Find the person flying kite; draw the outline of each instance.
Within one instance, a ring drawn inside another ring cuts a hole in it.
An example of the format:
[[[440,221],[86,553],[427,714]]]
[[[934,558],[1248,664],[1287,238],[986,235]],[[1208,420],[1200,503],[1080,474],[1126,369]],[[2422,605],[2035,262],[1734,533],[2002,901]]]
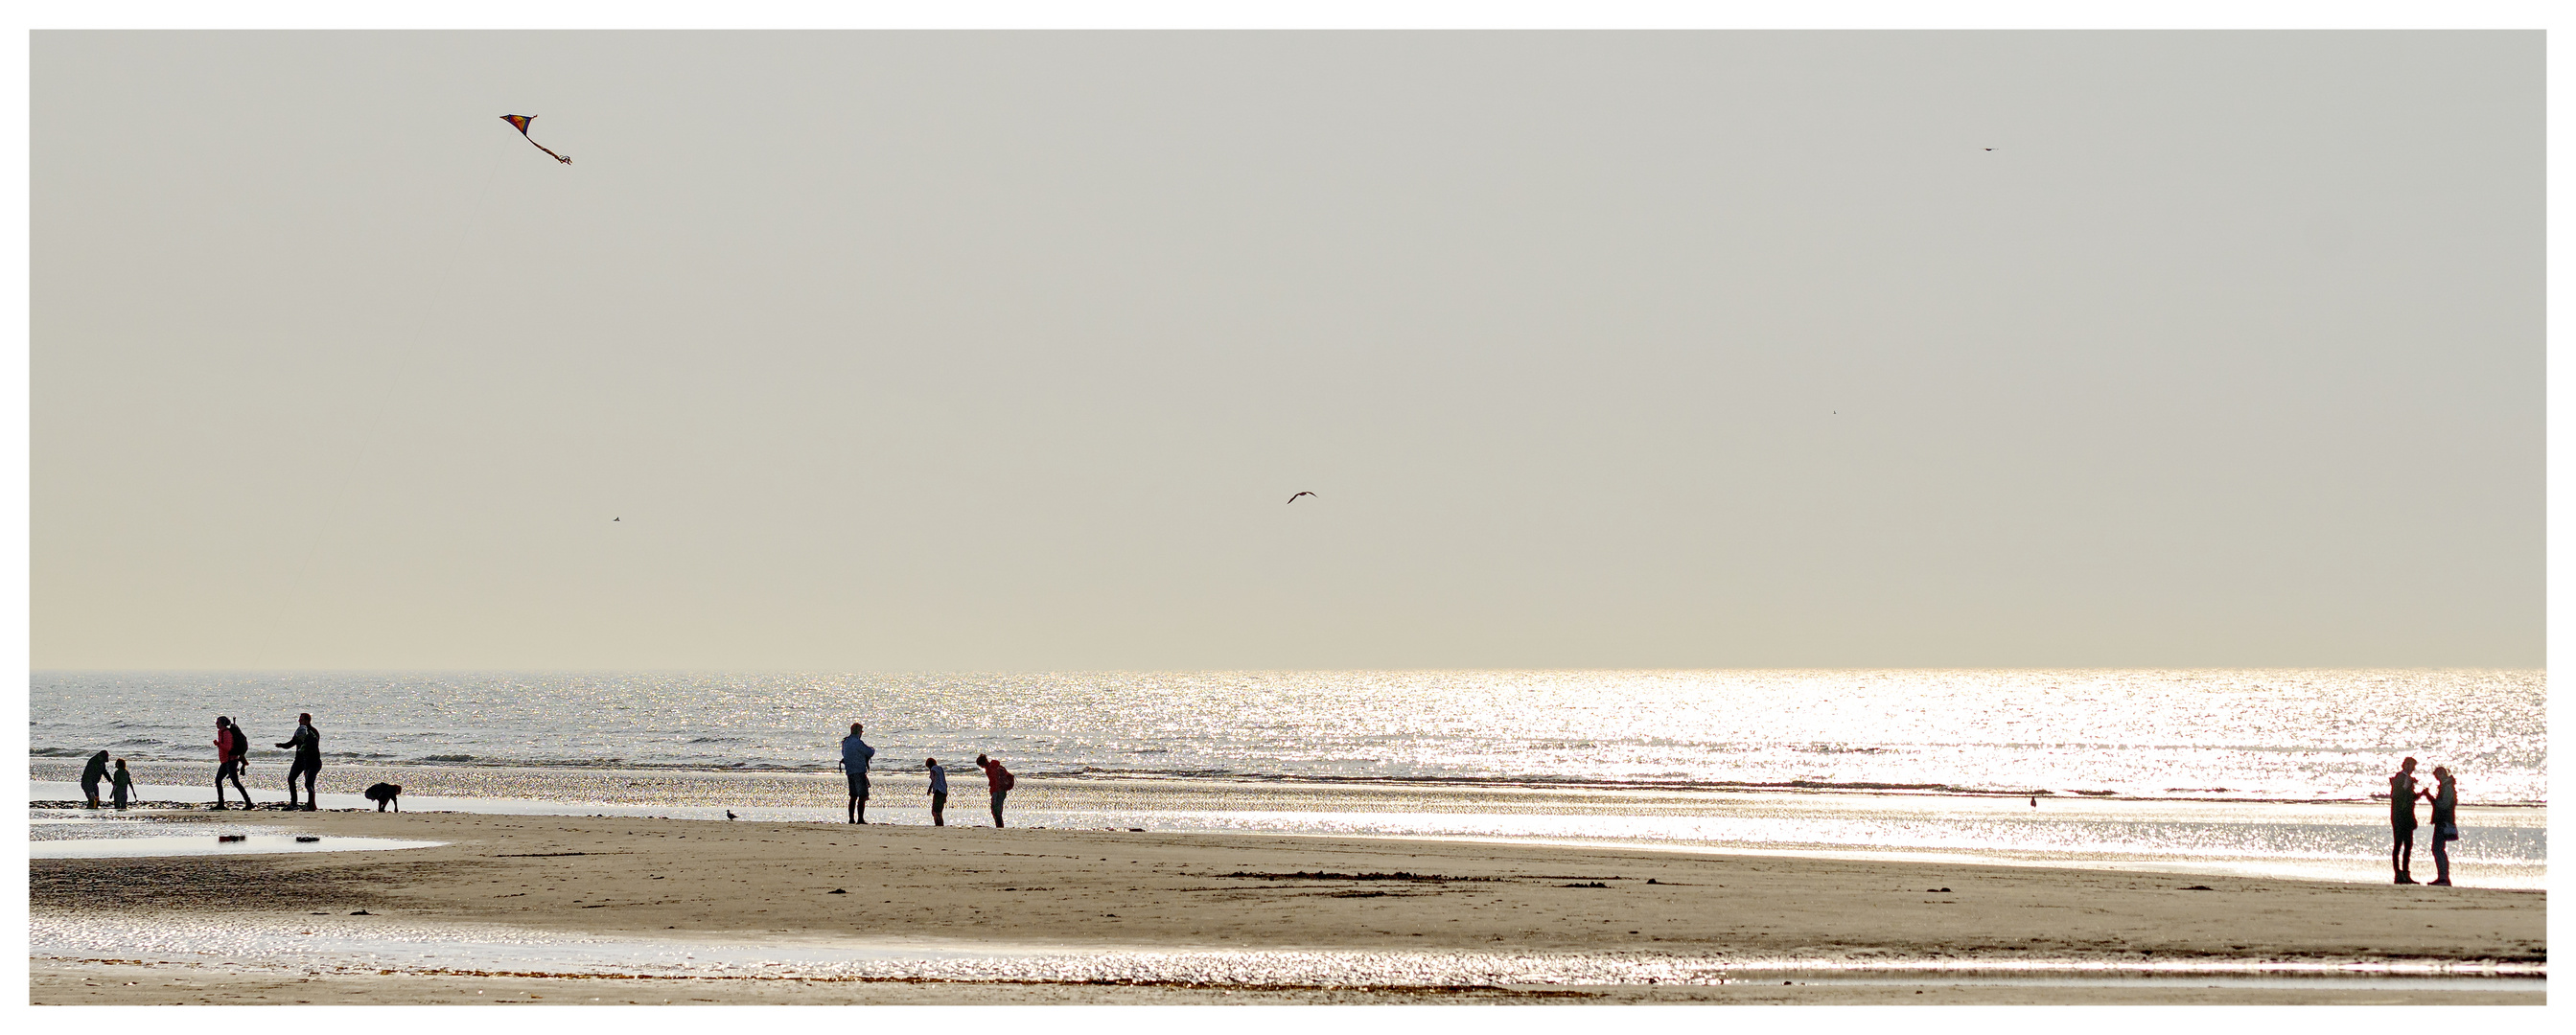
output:
[[[509,122],[522,133],[523,137],[539,149],[563,164],[572,164],[572,159],[555,153],[534,141],[528,134],[529,125],[536,116],[504,115],[500,117]]]

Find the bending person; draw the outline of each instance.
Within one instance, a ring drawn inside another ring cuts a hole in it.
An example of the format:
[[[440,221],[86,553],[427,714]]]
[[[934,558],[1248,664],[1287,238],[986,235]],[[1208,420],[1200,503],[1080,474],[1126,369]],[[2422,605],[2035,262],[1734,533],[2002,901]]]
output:
[[[1015,786],[1015,778],[1000,762],[980,753],[975,763],[984,769],[988,779],[991,813],[995,827],[999,828],[1005,826],[1003,814],[1006,794]]]
[[[304,810],[313,811],[318,803],[318,795],[314,788],[321,764],[318,732],[313,726],[310,713],[299,713],[299,725],[289,741],[275,744],[278,749],[294,748],[295,753],[287,778],[290,811],[297,807],[296,782],[299,776],[304,780]]]
[[[108,778],[109,752],[102,749],[90,758],[79,778],[79,784],[86,798],[86,807],[92,809],[100,808],[101,783]]]
[[[935,826],[944,826],[944,810],[948,795],[948,788],[945,769],[933,758],[926,758],[925,765],[929,778],[928,790],[931,816]]]

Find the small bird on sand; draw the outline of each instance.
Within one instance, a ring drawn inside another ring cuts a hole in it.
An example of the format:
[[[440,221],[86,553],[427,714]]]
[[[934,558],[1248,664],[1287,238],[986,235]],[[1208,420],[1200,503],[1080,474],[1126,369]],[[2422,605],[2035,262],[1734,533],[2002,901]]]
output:
[[[1316,495],[1310,491],[1301,491],[1291,496],[1287,502],[1293,504],[1297,498]]]
[[[729,821],[739,818],[729,809],[725,811],[725,818]]]

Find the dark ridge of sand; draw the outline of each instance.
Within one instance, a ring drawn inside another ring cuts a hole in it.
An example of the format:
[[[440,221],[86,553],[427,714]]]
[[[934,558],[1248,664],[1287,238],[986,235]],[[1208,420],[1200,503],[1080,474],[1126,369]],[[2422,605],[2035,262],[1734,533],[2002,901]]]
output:
[[[2538,1005],[2541,994],[2489,991],[2470,984],[2454,989],[2047,986],[1991,986],[1939,981],[1864,986],[1791,982],[1648,986],[1375,988],[1175,985],[1115,985],[1042,982],[856,981],[785,979],[619,978],[558,979],[435,974],[309,977],[126,965],[38,962],[31,967],[31,1003],[47,1005],[257,1004],[786,1005],[1569,1005],[1697,1004],[1978,1005]]]

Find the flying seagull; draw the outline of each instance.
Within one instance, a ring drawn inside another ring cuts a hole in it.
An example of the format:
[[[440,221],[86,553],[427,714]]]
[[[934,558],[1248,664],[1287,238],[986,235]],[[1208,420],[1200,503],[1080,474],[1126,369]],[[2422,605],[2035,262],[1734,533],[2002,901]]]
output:
[[[1291,496],[1287,502],[1293,504],[1297,498],[1316,495],[1310,491],[1301,491]]]
[[[572,164],[572,159],[556,153],[536,142],[528,135],[529,125],[536,116],[504,115],[500,117],[509,122],[523,134],[523,138],[527,139],[531,144],[563,164]]]

